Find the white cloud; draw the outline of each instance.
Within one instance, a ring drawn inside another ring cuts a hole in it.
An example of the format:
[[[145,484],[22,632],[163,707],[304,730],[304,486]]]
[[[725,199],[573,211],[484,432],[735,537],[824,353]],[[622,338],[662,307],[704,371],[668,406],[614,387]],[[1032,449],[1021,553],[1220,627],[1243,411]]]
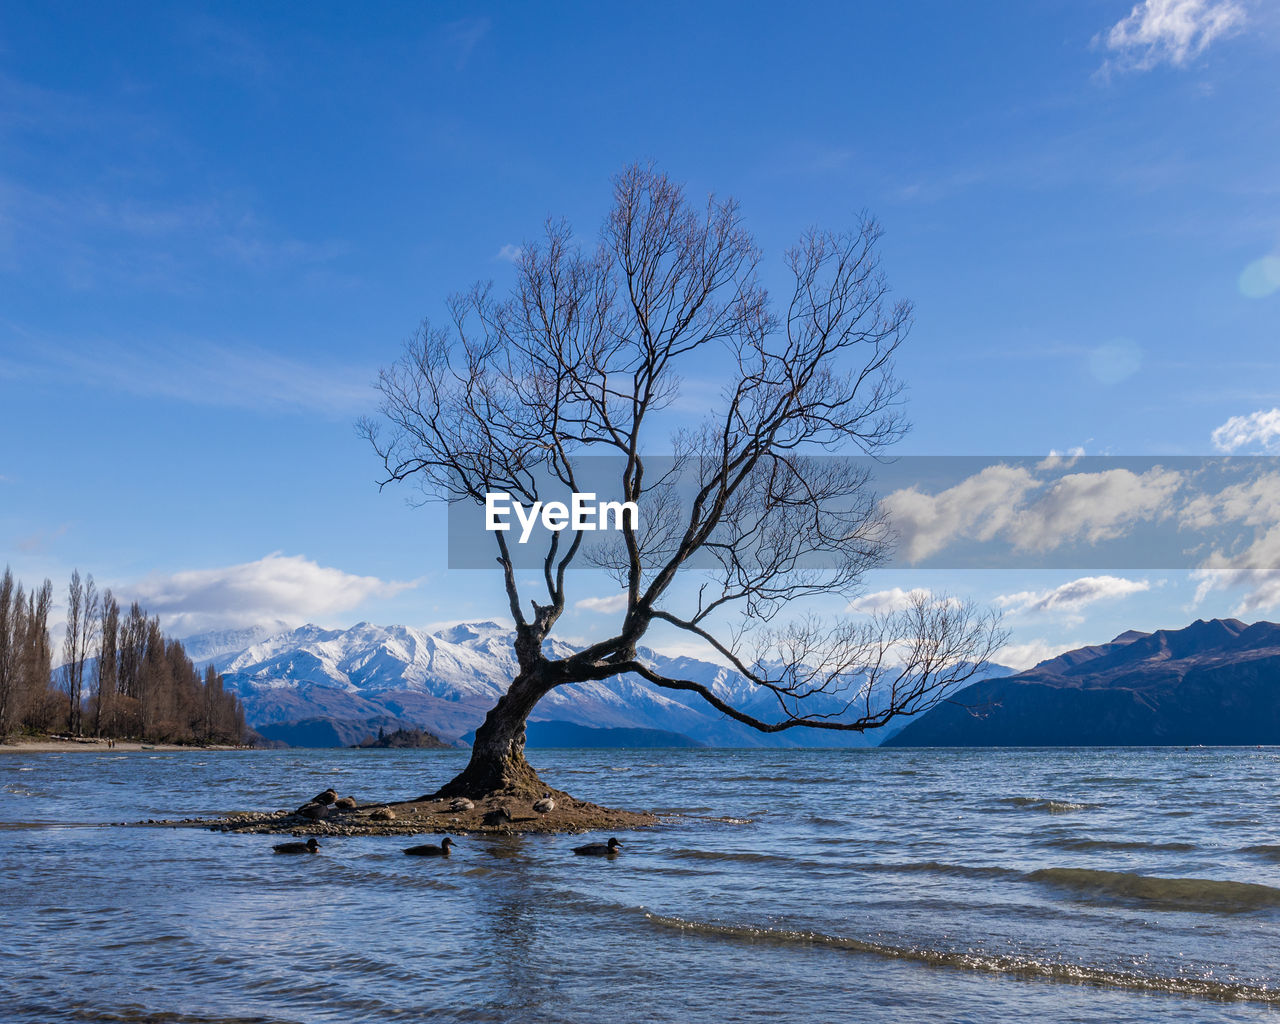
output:
[[[1092,544],[1122,536],[1130,526],[1167,512],[1169,500],[1182,484],[1182,474],[1156,467],[1139,475],[1127,469],[1065,475],[1055,482],[1031,506],[1004,514],[1008,536],[1019,549],[1045,551],[1082,538]]]
[[[1047,551],[1082,540],[1092,544],[1121,537],[1132,525],[1168,514],[1170,499],[1183,483],[1181,474],[1158,467],[1139,474],[1127,469],[1067,474],[1050,483],[1035,476],[1028,468],[994,465],[935,495],[925,494],[913,487],[888,494],[883,503],[907,563],[915,564],[959,541],[987,542],[1002,538],[1023,551]],[[1053,455],[1037,465],[1036,470],[1051,471],[1071,464]]]
[[[1280,452],[1280,407],[1267,410],[1261,410],[1245,415],[1232,417],[1213,431],[1211,438],[1213,445],[1221,452],[1235,452],[1245,449],[1267,452]]]
[[[1136,580],[1107,575],[1079,578],[1051,589],[1040,591],[1026,591],[999,596],[993,601],[997,606],[1019,612],[1042,614],[1053,612],[1067,612],[1067,621],[1073,623],[1081,620],[1077,613],[1087,606],[1099,601],[1117,599],[1150,590],[1151,584],[1146,580]]]
[[[494,259],[508,262],[515,263],[520,259],[523,251],[521,247],[510,243],[507,243],[502,246],[496,254]]]
[[[1164,62],[1179,68],[1201,54],[1212,42],[1238,31],[1246,20],[1245,8],[1232,0],[1145,0],[1134,6],[1128,16],[1094,39],[1117,56],[1104,65],[1104,71],[1113,67],[1122,70],[1148,70]]]
[[[994,654],[990,660],[994,664],[1001,665],[1021,671],[1083,645],[1079,643],[1049,643],[1039,638],[1026,643],[1007,645]]]
[[[989,467],[937,495],[927,495],[913,487],[890,494],[883,503],[902,546],[903,554],[908,562],[916,563],[938,552],[960,537],[984,541],[991,540],[1010,524],[1015,506],[1039,483],[1027,469],[1000,464]]]
[[[628,595],[624,592],[616,595],[605,597],[591,597],[580,600],[575,603],[574,608],[601,613],[614,613],[624,610],[627,606]]]
[[[916,600],[933,598],[932,592],[927,589],[917,588],[908,590],[896,587],[891,589],[868,594],[851,601],[846,608],[847,612],[870,615],[885,614],[902,611],[910,607]]]
[[[1229,486],[1216,493],[1201,494],[1188,501],[1179,512],[1179,526],[1190,529],[1211,530],[1232,522],[1254,527],[1269,526],[1275,522],[1280,504],[1280,474],[1266,473],[1244,483]]]
[[[1244,617],[1260,610],[1280,607],[1280,525],[1276,525],[1256,537],[1249,547],[1233,555],[1215,551],[1192,576],[1199,582],[1195,600],[1197,605],[1212,591],[1246,587],[1246,593],[1233,610],[1232,615]]]
[[[212,569],[194,570],[148,577],[133,586],[118,588],[122,602],[138,600],[150,614],[159,614],[167,631],[182,636],[212,629],[249,626],[271,618],[296,623],[336,615],[354,608],[369,598],[389,597],[417,585],[412,582],[384,581],[375,577],[354,575],[335,568],[321,566],[302,556],[286,556],[277,552],[253,562]]]

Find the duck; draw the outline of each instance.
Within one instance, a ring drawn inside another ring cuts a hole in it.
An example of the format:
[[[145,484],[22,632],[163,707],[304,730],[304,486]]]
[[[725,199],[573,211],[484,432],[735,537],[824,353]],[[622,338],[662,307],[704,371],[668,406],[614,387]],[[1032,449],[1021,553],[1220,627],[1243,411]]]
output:
[[[325,805],[333,804],[338,798],[338,794],[335,789],[329,788],[312,799],[311,803],[317,803]]]
[[[341,810],[348,810],[357,808],[357,802],[354,797],[347,796],[339,798],[334,801],[334,808]]]
[[[543,814],[549,813],[555,810],[556,804],[554,799],[549,792],[540,799],[533,803],[532,808],[536,813]]]
[[[432,844],[419,845],[404,849],[404,854],[414,856],[433,856],[450,857],[451,847],[455,845],[452,839],[446,836],[439,846]]]
[[[503,825],[512,821],[512,816],[505,806],[500,806],[484,814],[482,821],[484,825],[491,826]]]
[[[326,818],[329,813],[329,809],[328,805],[316,802],[312,802],[305,805],[298,809],[297,814],[312,820],[320,820]]]
[[[287,854],[314,853],[318,852],[319,845],[316,839],[313,837],[304,842],[292,842],[274,845],[272,850],[278,854]]]
[[[610,838],[606,844],[595,843],[577,847],[572,850],[575,855],[598,856],[614,856],[620,851],[622,844],[615,838]]]
[[[457,812],[463,812],[473,810],[475,805],[470,799],[464,797],[454,798],[450,805],[451,810]]]

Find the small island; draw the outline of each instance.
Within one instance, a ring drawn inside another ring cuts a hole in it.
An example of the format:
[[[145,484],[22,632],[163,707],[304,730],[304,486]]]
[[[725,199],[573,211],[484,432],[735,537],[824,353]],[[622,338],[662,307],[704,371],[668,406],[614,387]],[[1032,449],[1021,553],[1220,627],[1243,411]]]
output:
[[[352,749],[449,749],[453,746],[430,732],[416,728],[397,728],[388,734],[381,726],[376,737],[370,735],[360,742],[352,745]]]

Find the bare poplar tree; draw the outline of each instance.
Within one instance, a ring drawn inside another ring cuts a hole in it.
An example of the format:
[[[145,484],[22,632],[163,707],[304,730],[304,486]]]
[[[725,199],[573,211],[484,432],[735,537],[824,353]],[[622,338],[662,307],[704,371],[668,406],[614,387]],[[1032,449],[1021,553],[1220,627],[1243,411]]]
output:
[[[14,722],[18,694],[23,640],[23,605],[24,599],[20,585],[15,589],[14,580],[10,569],[7,565],[4,574],[0,581],[0,742],[7,736]]]
[[[519,673],[476,733],[470,764],[439,794],[538,793],[545,788],[524,758],[525,721],[537,703],[557,686],[630,674],[662,688],[695,693],[721,713],[766,733],[796,728],[863,731],[929,708],[975,672],[1003,638],[993,618],[957,601],[918,601],[905,611],[866,622],[820,619],[811,609],[856,593],[866,570],[883,562],[884,522],[856,461],[807,457],[832,453],[880,456],[905,430],[891,361],[912,323],[909,304],[891,301],[876,252],[879,228],[866,218],[850,233],[810,231],[785,256],[792,292],[783,304],[771,299],[757,277],[760,254],[733,200],[691,204],[678,185],[653,169],[634,166],[614,181],[614,204],[595,248],[580,249],[565,224],[549,222],[544,241],[522,248],[512,293],[501,299],[483,284],[452,300],[447,325],[424,324],[398,363],[380,374],[381,420],[360,423],[386,468],[383,483],[416,479],[427,496],[482,503],[488,492],[505,491],[526,505],[542,499],[546,484],[576,492],[583,455],[614,455],[619,495],[644,510],[646,530],[624,520],[620,546],[594,563],[612,574],[626,597],[613,634],[566,658],[549,656],[543,645],[566,606],[566,571],[581,554],[583,534],[551,533],[535,593],[526,602],[505,533],[492,533],[511,616]],[[655,623],[691,636],[774,699],[771,717],[746,712],[698,681],[664,675],[638,653],[638,644]],[[703,372],[722,382],[719,399],[698,425],[680,430],[672,441],[676,464],[695,482],[690,506],[676,508],[668,472],[652,472],[651,439],[681,389],[681,375]]]
[[[102,736],[104,727],[110,735],[115,736],[115,713],[118,679],[118,647],[120,622],[119,605],[111,590],[107,589],[103,594],[100,639],[98,647],[97,679],[94,735]]]
[[[34,732],[47,731],[57,716],[57,694],[52,688],[52,652],[49,635],[48,623],[53,601],[53,587],[50,579],[45,579],[40,587],[31,591],[28,596],[23,647],[21,696],[23,725]]]
[[[74,570],[69,584],[66,628],[63,647],[64,664],[63,669],[64,687],[69,699],[69,731],[75,735],[81,735],[86,666],[95,642],[100,612],[100,603],[92,574],[83,583],[78,570]]]

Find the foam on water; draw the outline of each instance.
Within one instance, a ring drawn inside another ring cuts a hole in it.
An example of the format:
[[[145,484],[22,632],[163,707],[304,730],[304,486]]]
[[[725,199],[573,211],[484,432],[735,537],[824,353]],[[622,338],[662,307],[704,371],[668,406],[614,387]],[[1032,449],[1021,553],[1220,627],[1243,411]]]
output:
[[[898,946],[851,937],[765,927],[715,924],[647,913],[646,918],[656,926],[694,934],[754,944],[761,943],[783,946],[817,946],[943,967],[1106,987],[1187,995],[1227,1001],[1245,1001],[1280,1006],[1280,990],[1269,986],[1193,977],[1161,976],[1011,955],[1001,955],[975,948],[958,951],[911,946]]]

